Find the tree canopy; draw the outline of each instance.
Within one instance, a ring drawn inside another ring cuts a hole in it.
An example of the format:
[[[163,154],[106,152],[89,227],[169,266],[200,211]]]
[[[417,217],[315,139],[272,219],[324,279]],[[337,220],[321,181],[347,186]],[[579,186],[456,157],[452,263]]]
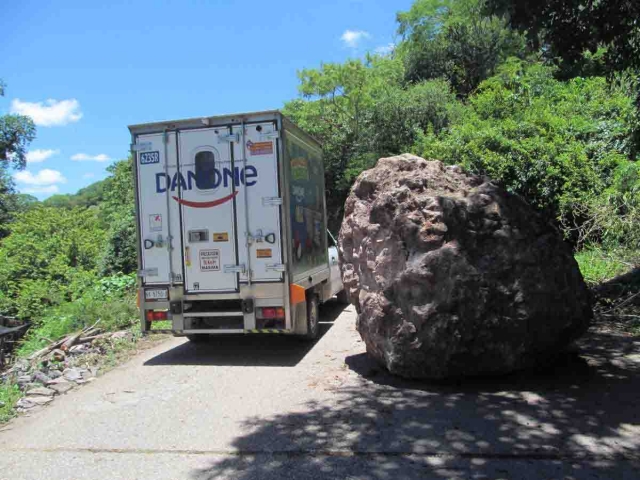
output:
[[[13,114],[7,114],[0,117],[0,162],[5,166],[10,163],[16,168],[23,169],[26,164],[26,154],[28,145],[34,140],[36,133],[35,124],[31,118],[23,115]],[[5,85],[0,78],[0,96],[4,96]]]
[[[606,71],[611,72],[629,69],[640,71],[640,3],[636,0],[506,0],[486,0],[487,12],[496,15],[504,15],[512,27],[526,34],[530,48],[535,51],[541,51],[548,59],[561,59],[565,72],[579,73],[583,66],[599,51]]]

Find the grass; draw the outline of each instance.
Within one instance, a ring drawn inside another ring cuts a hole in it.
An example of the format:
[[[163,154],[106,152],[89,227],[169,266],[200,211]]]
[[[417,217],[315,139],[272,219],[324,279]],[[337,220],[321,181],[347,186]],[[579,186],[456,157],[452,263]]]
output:
[[[16,415],[13,407],[18,400],[22,395],[17,385],[1,383],[0,386],[0,424],[1,424],[6,422]]]
[[[626,275],[624,279],[620,279],[614,284],[610,284],[603,289],[603,283],[640,267],[640,252],[622,249],[605,250],[597,247],[590,247],[578,252],[575,256],[585,280],[596,294],[594,309],[597,319],[624,332],[636,336],[640,336],[640,306],[632,300],[640,291],[637,274]]]
[[[172,321],[168,320],[164,321],[160,321],[152,322],[151,325],[151,330],[171,330],[172,328]]]
[[[48,309],[43,316],[36,321],[36,326],[31,328],[26,338],[16,352],[19,357],[23,357],[44,347],[52,341],[91,325],[100,320],[98,326],[105,331],[114,331],[127,328],[137,323],[138,313],[134,297],[130,295],[110,296],[95,291],[84,295],[78,300]]]
[[[638,264],[639,253],[620,250],[614,250],[608,251],[598,248],[592,247],[588,247],[575,254],[575,257],[584,278],[588,284],[593,285],[607,281],[628,271]]]

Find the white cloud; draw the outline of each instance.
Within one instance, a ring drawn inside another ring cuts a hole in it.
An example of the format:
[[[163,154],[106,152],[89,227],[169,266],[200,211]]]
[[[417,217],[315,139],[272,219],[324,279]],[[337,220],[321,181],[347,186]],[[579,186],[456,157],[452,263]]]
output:
[[[26,188],[21,189],[21,193],[34,194],[51,194],[58,193],[59,189],[57,185],[51,185],[47,186],[34,186]]]
[[[48,169],[44,169],[35,174],[35,175],[29,171],[19,171],[13,175],[17,182],[33,186],[52,186],[59,183],[66,183],[66,179],[59,171]]]
[[[112,160],[108,155],[104,154],[93,155],[89,155],[84,153],[79,153],[72,156],[70,160],[77,161],[91,161],[104,162]]]
[[[14,99],[11,104],[11,112],[31,117],[36,125],[48,127],[51,126],[62,126],[70,123],[79,121],[82,117],[79,102],[75,99],[71,99],[58,101],[53,99],[49,99],[44,102],[30,103],[32,102],[23,102],[18,99]]]
[[[357,31],[351,30],[347,30],[342,34],[341,39],[345,45],[351,48],[356,48],[361,41],[365,39],[371,38],[371,36],[368,32],[359,30]]]
[[[386,55],[390,53],[394,50],[395,46],[395,44],[393,43],[389,43],[389,44],[381,46],[379,46],[374,49],[374,53],[381,55]]]
[[[93,173],[85,173],[83,176],[84,179],[90,179],[95,177],[95,174]]]
[[[51,156],[59,154],[60,152],[59,150],[47,149],[37,149],[33,150],[30,150],[26,155],[27,162],[31,164],[34,163],[39,163],[44,161],[51,157]]]

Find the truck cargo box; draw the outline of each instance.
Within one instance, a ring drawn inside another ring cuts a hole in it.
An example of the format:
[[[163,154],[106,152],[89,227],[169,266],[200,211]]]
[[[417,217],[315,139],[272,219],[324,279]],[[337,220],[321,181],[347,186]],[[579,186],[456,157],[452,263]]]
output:
[[[266,331],[306,334],[308,310],[343,288],[330,269],[337,269],[337,252],[328,250],[322,152],[320,145],[277,111],[269,111],[130,126],[136,195],[142,329],[148,332],[153,321],[171,319],[173,333],[185,335]]]

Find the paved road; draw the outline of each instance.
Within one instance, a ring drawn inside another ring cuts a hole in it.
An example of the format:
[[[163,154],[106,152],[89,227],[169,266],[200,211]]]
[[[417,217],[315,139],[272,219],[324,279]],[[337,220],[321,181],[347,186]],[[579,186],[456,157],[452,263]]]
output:
[[[541,478],[640,479],[640,342],[603,331],[592,333],[575,353],[569,354],[552,370],[498,379],[473,380],[458,384],[430,384],[397,380],[385,374],[365,356],[363,346],[354,330],[355,312],[329,303],[322,313],[324,336],[312,346],[279,336],[216,339],[209,345],[193,345],[182,339],[170,339],[82,388],[73,391],[38,412],[15,420],[0,433],[0,479],[238,479],[242,480],[295,479],[394,479]]]

